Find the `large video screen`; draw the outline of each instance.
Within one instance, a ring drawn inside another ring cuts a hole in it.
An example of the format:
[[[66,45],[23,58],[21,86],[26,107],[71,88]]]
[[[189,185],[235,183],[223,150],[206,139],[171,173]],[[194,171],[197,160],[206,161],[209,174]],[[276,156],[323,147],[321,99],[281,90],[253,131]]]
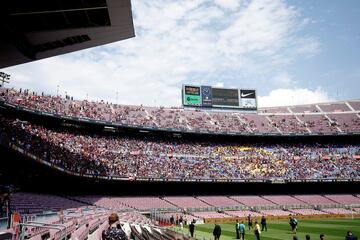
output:
[[[193,107],[225,109],[231,109],[251,111],[257,111],[257,106],[256,91],[247,89],[223,88],[207,86],[203,86],[183,85],[182,94],[182,100],[183,106]]]
[[[216,88],[212,88],[212,105],[215,106],[222,106],[239,107],[239,90],[237,89],[232,89]]]

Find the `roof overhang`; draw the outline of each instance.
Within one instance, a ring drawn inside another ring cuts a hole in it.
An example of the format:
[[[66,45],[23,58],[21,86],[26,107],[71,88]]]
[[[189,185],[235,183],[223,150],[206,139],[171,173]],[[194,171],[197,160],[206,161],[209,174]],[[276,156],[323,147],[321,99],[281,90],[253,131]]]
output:
[[[0,68],[11,66],[67,53],[114,42],[130,38],[135,36],[133,22],[130,0],[29,0],[25,1],[21,0],[6,0],[0,8]]]

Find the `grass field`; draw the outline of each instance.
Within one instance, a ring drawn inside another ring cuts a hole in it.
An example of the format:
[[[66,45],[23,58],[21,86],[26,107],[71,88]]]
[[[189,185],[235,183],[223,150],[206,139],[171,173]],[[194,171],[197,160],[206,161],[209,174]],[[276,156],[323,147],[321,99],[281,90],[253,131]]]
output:
[[[327,240],[344,240],[347,231],[350,230],[360,238],[360,218],[355,219],[340,219],[332,220],[328,219],[324,220],[299,220],[298,230],[296,235],[299,240],[304,240],[306,233],[310,235],[312,240],[318,240],[321,233],[325,234]],[[274,240],[278,239],[285,240],[292,240],[292,233],[288,221],[279,220],[279,221],[268,222],[268,231],[263,231],[261,234],[261,240]],[[212,233],[214,224],[203,224],[201,225],[196,225],[195,234],[197,239],[213,239]],[[221,240],[235,239],[236,236],[235,231],[235,223],[231,224],[221,224],[222,231]],[[252,229],[247,231],[245,237],[246,240],[251,240],[256,239]],[[188,229],[184,227],[183,232],[188,235]]]

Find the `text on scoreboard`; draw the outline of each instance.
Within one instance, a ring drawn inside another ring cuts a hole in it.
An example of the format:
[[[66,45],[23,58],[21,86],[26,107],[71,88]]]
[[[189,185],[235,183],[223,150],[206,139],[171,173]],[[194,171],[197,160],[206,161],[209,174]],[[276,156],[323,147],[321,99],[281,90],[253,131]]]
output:
[[[243,110],[257,110],[256,92],[255,90],[247,89],[227,88],[223,88],[207,86],[201,86],[183,85],[182,94],[182,100],[183,106],[196,107],[205,107],[238,109]]]

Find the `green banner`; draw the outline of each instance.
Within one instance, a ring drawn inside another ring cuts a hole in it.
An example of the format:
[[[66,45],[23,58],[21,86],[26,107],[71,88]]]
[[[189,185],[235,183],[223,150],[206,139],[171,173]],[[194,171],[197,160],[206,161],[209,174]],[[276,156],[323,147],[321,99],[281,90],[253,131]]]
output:
[[[185,94],[184,104],[187,105],[199,105],[201,104],[201,100],[200,96],[192,95]]]

